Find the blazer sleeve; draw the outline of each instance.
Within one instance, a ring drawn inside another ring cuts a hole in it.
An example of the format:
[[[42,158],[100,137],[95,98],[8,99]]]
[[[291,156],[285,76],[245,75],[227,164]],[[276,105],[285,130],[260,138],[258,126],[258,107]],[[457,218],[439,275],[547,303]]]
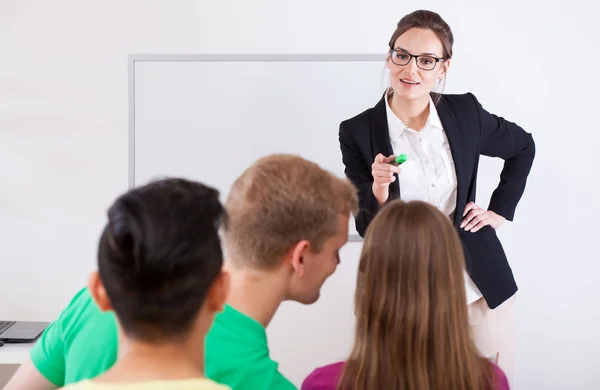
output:
[[[365,232],[369,224],[379,210],[380,206],[372,191],[373,178],[370,167],[366,162],[365,157],[361,152],[357,144],[357,140],[346,131],[344,122],[341,122],[339,130],[339,140],[343,163],[345,167],[345,175],[354,185],[358,189],[359,206],[359,210],[355,216],[355,221],[356,229],[360,236],[364,237]]]
[[[486,111],[479,102],[474,95],[470,94],[477,108],[480,125],[481,154],[490,157],[498,157],[505,160],[503,168],[501,172],[499,185],[492,194],[488,209],[512,222],[517,205],[525,189],[527,179],[534,161],[535,153],[535,145],[532,135],[514,123]]]

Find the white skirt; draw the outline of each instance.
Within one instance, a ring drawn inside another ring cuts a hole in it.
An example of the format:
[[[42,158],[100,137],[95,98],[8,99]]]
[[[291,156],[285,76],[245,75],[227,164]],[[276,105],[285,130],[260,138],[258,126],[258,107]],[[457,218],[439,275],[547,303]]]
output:
[[[470,304],[474,302],[482,297],[482,294],[470,277],[466,270],[464,271],[465,279],[465,284],[466,292],[467,304]]]

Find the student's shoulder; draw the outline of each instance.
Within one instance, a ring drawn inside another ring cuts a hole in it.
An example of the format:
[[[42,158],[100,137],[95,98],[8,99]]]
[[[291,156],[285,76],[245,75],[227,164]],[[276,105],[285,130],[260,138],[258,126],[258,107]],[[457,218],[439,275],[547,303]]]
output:
[[[303,382],[301,390],[316,390],[335,389],[340,379],[344,365],[344,361],[335,363],[316,368],[306,378]]]
[[[195,389],[208,390],[232,390],[232,388],[224,384],[218,383],[214,381],[207,379],[206,379],[204,383],[200,386],[197,388],[193,388]],[[192,388],[189,389],[192,390]]]
[[[93,300],[89,291],[87,287],[84,287],[78,291],[69,302],[63,311],[64,314],[72,312],[78,312],[84,309],[91,307],[91,304],[93,304]]]
[[[83,288],[77,292],[64,308],[56,319],[54,320],[45,333],[50,333],[50,330],[56,329],[62,335],[67,326],[73,322],[80,321],[82,318],[82,314],[91,310],[94,303],[87,288]]]
[[[205,378],[200,379],[182,380],[168,380],[146,381],[138,383],[129,383],[125,384],[115,383],[103,383],[87,379],[76,383],[65,386],[60,390],[135,390],[160,390],[165,389],[188,390],[233,390],[229,386],[221,384]]]
[[[232,388],[224,384],[222,384],[207,378],[196,378],[194,379],[185,379],[163,380],[159,380],[151,382],[142,382],[136,385],[135,389],[144,390],[161,390],[165,389],[180,390],[232,390]],[[127,387],[127,390],[133,390],[134,388]]]
[[[497,365],[493,362],[494,375],[495,381],[494,385],[495,385],[494,389],[497,390],[508,390],[510,389],[507,377],[503,370]]]
[[[102,388],[101,386],[99,387],[94,384],[91,380],[87,379],[75,383],[69,384],[65,386],[60,388],[62,390],[93,390],[91,389],[97,390],[95,389],[101,390]]]
[[[91,318],[97,318],[104,317],[104,314],[96,304],[93,299],[87,287],[85,287],[78,292],[73,298],[63,312],[61,316],[65,321],[87,321]]]
[[[70,340],[81,333],[83,329],[95,330],[92,333],[103,334],[102,329],[111,330],[117,325],[113,312],[102,312],[93,299],[88,289],[84,287],[76,294],[58,318],[62,334],[65,340]]]

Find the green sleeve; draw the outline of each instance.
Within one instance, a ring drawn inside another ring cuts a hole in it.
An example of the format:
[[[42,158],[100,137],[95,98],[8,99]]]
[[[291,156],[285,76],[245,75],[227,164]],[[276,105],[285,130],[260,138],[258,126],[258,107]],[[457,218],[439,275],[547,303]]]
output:
[[[30,356],[33,364],[44,377],[58,387],[64,386],[65,370],[65,363],[64,342],[62,336],[60,318],[51,323],[42,334],[30,352]]]
[[[273,384],[271,388],[273,390],[298,390],[298,388],[279,372],[277,371],[273,379]]]
[[[234,364],[228,364],[232,361],[226,362],[220,360],[209,363],[206,368],[207,377],[221,384],[227,385],[236,390],[297,390],[299,389],[278,371],[278,363],[272,361],[266,354],[263,356],[248,356],[244,359],[235,361]]]
[[[252,367],[253,365],[255,371],[250,373],[244,381],[240,381],[240,388],[247,390],[257,389],[274,390],[298,390],[298,388],[287,379],[279,370],[279,364],[269,358],[263,359],[265,360],[253,362]]]
[[[65,345],[64,328],[72,319],[73,314],[77,309],[80,302],[91,299],[86,287],[78,292],[61,313],[58,318],[47,327],[31,350],[30,355],[33,364],[42,375],[56,386],[60,387],[65,385],[66,369],[66,362],[67,346]]]

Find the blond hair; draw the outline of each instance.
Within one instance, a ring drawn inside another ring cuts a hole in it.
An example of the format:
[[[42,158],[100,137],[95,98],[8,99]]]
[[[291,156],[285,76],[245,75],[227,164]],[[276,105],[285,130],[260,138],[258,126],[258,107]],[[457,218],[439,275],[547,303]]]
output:
[[[462,246],[458,234],[448,218],[432,205],[418,201],[406,203],[399,199],[387,204],[374,219],[367,230],[360,259],[355,301],[357,321],[353,348],[343,370],[338,388],[346,390],[378,389],[421,390],[453,389],[470,390],[493,389],[494,373],[492,363],[480,355],[471,339],[464,283],[464,271],[465,263]]]
[[[225,204],[229,217],[223,232],[224,243],[233,262],[241,263],[261,269],[269,269],[277,266],[285,253],[301,240],[308,240],[314,253],[320,251],[324,242],[338,232],[338,223],[340,214],[357,211],[357,190],[347,179],[338,177],[323,169],[317,164],[295,155],[283,154],[274,154],[259,159],[248,168],[233,184]]]

